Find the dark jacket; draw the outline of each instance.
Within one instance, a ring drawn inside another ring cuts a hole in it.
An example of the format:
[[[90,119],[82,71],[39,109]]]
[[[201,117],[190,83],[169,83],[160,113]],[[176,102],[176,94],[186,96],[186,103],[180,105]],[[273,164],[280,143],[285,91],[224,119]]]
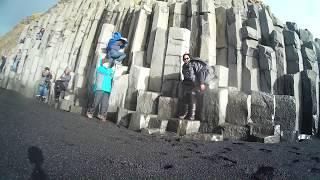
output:
[[[204,84],[205,82],[206,77],[208,73],[208,69],[207,64],[202,61],[201,60],[196,58],[192,58],[188,63],[184,63],[182,67],[182,71],[184,78],[184,83],[192,82],[194,84]]]
[[[71,76],[72,75],[63,73],[60,77],[59,81],[63,84],[63,90],[66,90],[68,87],[70,79],[71,81]]]
[[[41,76],[42,74],[42,76],[39,83],[40,85],[45,86],[49,88],[51,84],[50,80],[52,79],[52,75],[49,71],[49,73],[44,70],[44,72],[43,70]]]

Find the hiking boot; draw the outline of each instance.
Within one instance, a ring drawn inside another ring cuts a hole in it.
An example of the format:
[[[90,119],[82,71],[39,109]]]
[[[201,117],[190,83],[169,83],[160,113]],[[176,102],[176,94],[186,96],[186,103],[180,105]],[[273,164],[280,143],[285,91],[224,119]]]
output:
[[[100,119],[102,122],[106,122],[106,117],[100,114],[97,116],[99,120]]]
[[[92,119],[93,118],[93,114],[89,112],[87,112],[86,115],[89,119]]]
[[[182,119],[183,119],[187,116],[188,112],[188,106],[186,103],[184,106],[183,104],[183,109],[181,115],[177,118]]]
[[[196,108],[196,104],[191,104],[191,108],[190,106],[189,111],[187,117],[184,119],[188,120],[192,120],[191,121],[195,120],[195,114]]]

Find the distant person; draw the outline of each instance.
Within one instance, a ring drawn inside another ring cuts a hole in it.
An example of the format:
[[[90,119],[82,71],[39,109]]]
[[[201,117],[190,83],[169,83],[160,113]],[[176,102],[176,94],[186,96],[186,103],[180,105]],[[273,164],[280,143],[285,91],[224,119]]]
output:
[[[64,71],[64,72],[60,77],[59,79],[55,81],[54,94],[55,94],[54,96],[56,101],[59,101],[60,96],[63,100],[65,93],[66,89],[67,90],[69,83],[69,82],[71,79],[71,74],[70,76],[71,70],[70,68],[66,68]]]
[[[181,100],[183,104],[183,109],[179,117],[181,119],[194,120],[195,118],[196,106],[197,100],[197,96],[196,96],[201,90],[202,92],[206,89],[205,82],[206,78],[209,72],[208,69],[207,64],[200,60],[201,59],[191,58],[190,54],[187,53],[183,55],[183,61],[184,63],[182,67],[182,73],[184,78],[182,83],[183,89],[183,96]]]
[[[52,73],[51,75],[50,69],[51,68],[47,67],[42,71],[41,76],[41,78],[39,84],[38,94],[35,96],[39,98],[44,102],[46,102],[48,93],[51,85]]]
[[[22,50],[20,49],[19,48],[18,52],[14,58],[14,61],[11,67],[11,71],[17,72],[18,67],[22,57]]]
[[[44,27],[43,29],[42,27],[38,33],[37,32],[36,40],[41,40],[43,35],[45,31]]]
[[[120,65],[125,58],[126,56],[127,55],[123,52],[122,52],[125,47],[126,47],[128,43],[127,39],[122,37],[121,33],[117,32],[116,31],[113,35],[113,36],[109,41],[107,47],[107,56],[109,60],[109,64],[111,68],[115,63],[117,64],[119,63]]]
[[[5,55],[4,54],[1,58],[2,62],[1,60],[0,68],[0,72],[1,74],[3,70],[7,60],[7,56]]]
[[[106,59],[101,58],[100,60],[100,64],[96,71],[96,75],[94,87],[94,101],[90,108],[88,109],[87,116],[89,119],[93,118],[93,115],[97,109],[97,108],[101,107],[100,111],[98,114],[98,118],[104,122],[106,121],[108,108],[109,104],[109,99],[112,87],[112,83],[113,79],[114,71],[110,66]]]

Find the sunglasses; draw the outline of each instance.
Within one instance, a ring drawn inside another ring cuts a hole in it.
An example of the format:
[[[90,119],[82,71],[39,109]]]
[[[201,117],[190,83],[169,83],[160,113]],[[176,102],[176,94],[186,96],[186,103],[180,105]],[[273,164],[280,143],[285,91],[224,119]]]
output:
[[[189,58],[183,58],[184,61],[187,60],[191,59]]]

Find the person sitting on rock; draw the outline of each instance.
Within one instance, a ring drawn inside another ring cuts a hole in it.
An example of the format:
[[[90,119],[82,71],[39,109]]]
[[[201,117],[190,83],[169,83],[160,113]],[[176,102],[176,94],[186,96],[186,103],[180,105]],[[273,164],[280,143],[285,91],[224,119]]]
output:
[[[71,74],[70,76],[71,70],[67,67],[64,71],[64,72],[60,77],[59,79],[55,81],[55,85],[54,90],[55,91],[54,96],[56,101],[59,101],[60,96],[63,100],[65,93],[66,89],[68,88],[69,82],[71,79]]]
[[[50,71],[49,67],[47,67],[42,71],[41,78],[39,84],[38,95],[37,93],[36,97],[41,98],[42,101],[45,102],[47,98],[48,92],[50,88],[51,84],[52,75]]]
[[[112,83],[113,79],[114,71],[107,61],[107,59],[101,57],[100,60],[100,64],[96,71],[96,75],[94,87],[94,101],[90,108],[88,109],[87,116],[89,119],[93,118],[93,114],[94,114],[96,109],[100,106],[101,107],[100,111],[98,115],[98,118],[104,122],[106,121],[107,114],[109,103],[109,99],[112,87]]]
[[[44,27],[43,29],[42,27],[38,33],[37,32],[36,40],[41,40],[43,35],[45,31]]]
[[[111,68],[116,62],[116,64],[119,63],[121,64],[124,59],[125,59],[126,55],[124,52],[122,52],[128,43],[127,39],[122,37],[122,36],[119,32],[115,32],[113,35],[113,37],[109,40],[106,50],[107,48],[107,56],[109,60],[109,64]]]
[[[18,67],[22,57],[22,51],[20,48],[14,59],[14,61],[11,67],[11,71],[16,72],[17,72]]]
[[[195,118],[196,106],[197,100],[196,96],[199,91],[204,91],[206,88],[205,84],[205,80],[207,76],[209,71],[208,70],[207,64],[200,60],[201,59],[191,58],[190,54],[186,53],[181,57],[183,57],[183,61],[184,63],[182,67],[183,80],[182,84],[183,88],[183,96],[181,100],[180,101],[182,104],[182,112],[180,112],[180,114],[179,118],[182,119],[194,120]]]
[[[6,55],[3,55],[1,59],[2,60],[0,66],[0,72],[1,74],[3,70],[6,63],[7,57]]]

